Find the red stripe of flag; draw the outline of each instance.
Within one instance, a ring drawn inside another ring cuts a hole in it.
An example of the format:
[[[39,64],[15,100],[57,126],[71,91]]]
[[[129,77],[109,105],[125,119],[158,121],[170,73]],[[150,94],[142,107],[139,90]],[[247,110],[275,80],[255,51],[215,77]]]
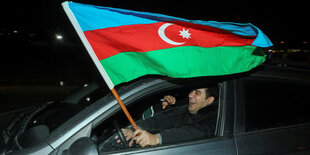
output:
[[[158,30],[161,26],[168,22],[160,22],[152,24],[130,25],[89,31],[83,32],[91,45],[99,60],[104,59],[122,52],[145,52],[181,46],[196,46],[207,47],[230,46],[238,46],[251,45],[255,38],[255,36],[252,37],[235,35],[227,31],[207,26],[194,24],[183,22],[172,22],[177,23],[167,27],[164,32],[165,36],[171,40],[178,43],[185,43],[181,45],[173,45],[166,42],[158,35]],[[187,38],[180,35],[180,31],[186,31],[190,34]]]

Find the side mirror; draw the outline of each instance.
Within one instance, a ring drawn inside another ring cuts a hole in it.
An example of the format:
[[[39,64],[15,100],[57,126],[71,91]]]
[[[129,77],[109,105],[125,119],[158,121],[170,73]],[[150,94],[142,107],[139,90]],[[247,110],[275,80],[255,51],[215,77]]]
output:
[[[63,154],[64,155],[99,155],[98,150],[95,144],[91,139],[92,138],[86,137],[82,137],[74,142],[69,148],[69,149],[64,151]]]

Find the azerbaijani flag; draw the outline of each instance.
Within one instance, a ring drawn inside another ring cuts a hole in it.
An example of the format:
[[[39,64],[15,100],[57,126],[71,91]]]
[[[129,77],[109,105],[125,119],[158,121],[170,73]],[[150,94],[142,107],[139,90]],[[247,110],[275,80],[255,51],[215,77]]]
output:
[[[266,56],[262,48],[267,48],[272,46],[271,42],[265,34],[260,29],[249,23],[242,23],[190,20],[159,14],[104,7],[82,4],[71,2],[65,2],[61,4],[91,57],[110,88],[118,84],[132,80],[145,75],[152,74],[163,75],[176,78],[184,78],[204,76],[217,76],[238,73],[248,71],[264,62]]]

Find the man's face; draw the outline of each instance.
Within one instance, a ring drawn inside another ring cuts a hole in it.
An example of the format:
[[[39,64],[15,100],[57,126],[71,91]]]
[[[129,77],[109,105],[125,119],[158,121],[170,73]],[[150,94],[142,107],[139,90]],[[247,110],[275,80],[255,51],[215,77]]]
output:
[[[206,88],[199,88],[201,89],[196,89],[190,92],[189,95],[189,105],[188,109],[191,114],[195,114],[202,108],[208,105],[208,103],[206,97]]]

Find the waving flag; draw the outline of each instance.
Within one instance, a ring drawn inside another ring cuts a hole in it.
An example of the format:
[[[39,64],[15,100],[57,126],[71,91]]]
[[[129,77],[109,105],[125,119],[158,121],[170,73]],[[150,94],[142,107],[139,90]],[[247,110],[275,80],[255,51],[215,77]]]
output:
[[[115,85],[132,80],[143,75],[152,74],[163,75],[178,78],[184,78],[204,76],[214,76],[231,74],[248,71],[265,61],[265,54],[261,48],[267,48],[273,45],[262,31],[250,23],[243,24],[239,23],[210,21],[190,20],[159,14],[104,7],[82,4],[71,2],[63,2],[63,6],[69,18],[79,35],[84,45],[110,88],[114,88]]]

